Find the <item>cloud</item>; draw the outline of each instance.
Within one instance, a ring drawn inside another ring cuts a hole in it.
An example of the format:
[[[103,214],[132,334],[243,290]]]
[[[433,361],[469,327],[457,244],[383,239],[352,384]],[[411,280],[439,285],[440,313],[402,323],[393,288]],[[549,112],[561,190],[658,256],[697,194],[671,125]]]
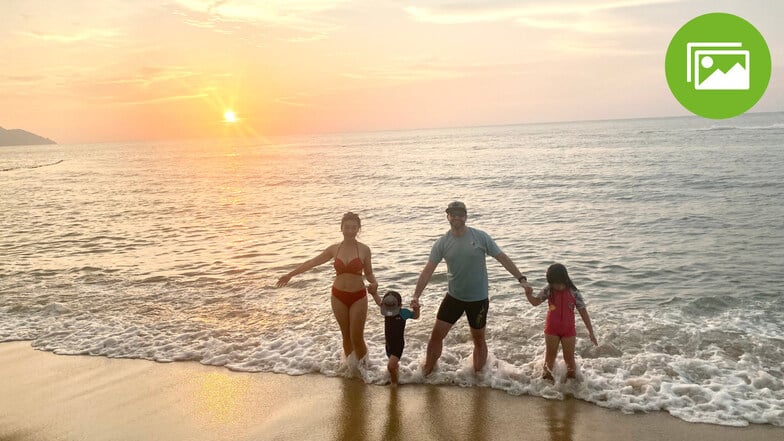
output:
[[[187,9],[221,17],[227,20],[240,21],[269,22],[269,23],[294,21],[301,17],[331,10],[348,0],[174,0],[179,4]]]
[[[109,79],[97,82],[103,84],[136,84],[144,88],[148,88],[156,84],[174,81],[181,82],[187,79],[204,75],[183,67],[154,67],[146,66],[140,68],[138,73],[130,76]]]
[[[607,32],[607,27],[599,23],[591,26],[574,22],[582,16],[627,8],[679,2],[683,0],[621,0],[617,1],[605,0],[587,0],[579,2],[553,1],[504,2],[506,1],[450,3],[433,6],[407,6],[403,10],[414,19],[421,22],[446,25],[499,22],[511,22],[535,28],[554,29],[572,29],[584,32]]]
[[[138,67],[134,71],[123,74],[81,79],[73,84],[80,95],[97,102],[114,106],[131,106],[153,104],[200,99],[204,100],[214,96],[221,82],[234,74],[223,72],[196,71],[187,67],[175,66],[148,65]],[[114,69],[123,72],[122,68]]]
[[[198,99],[207,99],[210,95],[206,93],[198,93],[196,94],[181,95],[171,96],[157,97],[144,100],[132,101],[113,101],[112,105],[130,106],[137,105],[143,105],[155,103],[169,102],[178,101]]]
[[[420,81],[457,78],[469,76],[474,67],[463,65],[451,65],[445,62],[431,61],[421,61],[417,62],[394,62],[385,66],[381,66],[365,67],[355,71],[341,74],[344,77],[356,80],[365,80],[377,82],[402,83]]]
[[[454,63],[448,61],[436,59],[401,59],[392,61],[383,65],[374,65],[370,67],[358,67],[353,70],[342,73],[338,75],[348,81],[342,82],[336,82],[327,87],[307,92],[303,91],[293,94],[276,98],[275,102],[283,105],[295,107],[317,107],[322,98],[340,96],[345,93],[353,91],[391,87],[412,83],[427,81],[455,79],[474,76],[484,72],[503,72],[507,74],[516,70],[505,66],[488,66]],[[518,65],[516,71],[520,70]]]
[[[74,43],[79,43],[87,41],[97,42],[101,43],[113,40],[122,35],[119,31],[112,29],[99,29],[87,29],[68,34],[49,33],[33,31],[20,32],[17,34],[42,41],[67,44]]]
[[[48,77],[41,75],[0,75],[0,84],[7,83],[17,83],[26,84],[38,82]]]
[[[655,56],[660,53],[658,50],[649,48],[635,47],[624,46],[616,42],[589,42],[559,41],[548,44],[550,48],[560,54],[568,53],[575,56],[593,57],[602,56]]]
[[[321,90],[319,94],[311,94],[311,96],[322,95],[333,95],[352,90],[386,88],[422,82],[457,80],[468,78],[483,78],[487,79],[505,77],[513,77],[530,74],[536,71],[537,67],[529,63],[464,63],[436,58],[424,58],[420,59],[407,59],[393,60],[383,65],[374,65],[370,67],[359,67],[351,71],[341,73],[340,76],[351,81],[334,85],[328,89]]]
[[[195,27],[212,29],[219,32],[233,33],[243,26],[270,27],[285,29],[291,32],[291,35],[284,35],[282,39],[294,42],[320,40],[340,28],[323,16],[341,6],[349,0],[175,0],[175,14],[184,16],[184,23]]]
[[[290,96],[278,97],[273,100],[278,103],[286,106],[297,107],[313,107],[313,104],[303,102],[315,97],[315,95],[307,93],[301,92]]]

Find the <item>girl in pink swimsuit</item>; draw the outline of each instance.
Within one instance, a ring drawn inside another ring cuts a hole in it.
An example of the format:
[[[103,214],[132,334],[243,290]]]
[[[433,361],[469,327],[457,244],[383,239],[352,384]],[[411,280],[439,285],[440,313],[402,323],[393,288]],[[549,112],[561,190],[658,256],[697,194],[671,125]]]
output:
[[[373,273],[370,248],[355,239],[361,228],[361,221],[358,215],[348,212],[341,219],[341,230],[344,240],[330,246],[317,256],[303,263],[279,279],[276,286],[280,288],[286,285],[292,277],[334,259],[334,266],[336,274],[332,287],[331,303],[333,312],[341,330],[344,354],[347,359],[352,352],[360,362],[367,355],[367,348],[364,338],[364,330],[368,309],[367,292],[372,295],[376,304],[380,306],[381,300],[377,292],[378,283]],[[370,284],[366,287],[364,282],[365,278]]]
[[[552,374],[559,344],[562,348],[564,361],[567,367],[567,378],[576,378],[575,348],[576,342],[575,315],[573,310],[577,309],[589,333],[589,338],[594,345],[598,345],[584,300],[580,292],[570,278],[564,265],[557,263],[549,267],[546,274],[548,285],[542,289],[538,296],[526,293],[527,298],[532,305],[536,306],[547,300],[549,305],[544,329],[546,349],[543,378],[554,382]]]

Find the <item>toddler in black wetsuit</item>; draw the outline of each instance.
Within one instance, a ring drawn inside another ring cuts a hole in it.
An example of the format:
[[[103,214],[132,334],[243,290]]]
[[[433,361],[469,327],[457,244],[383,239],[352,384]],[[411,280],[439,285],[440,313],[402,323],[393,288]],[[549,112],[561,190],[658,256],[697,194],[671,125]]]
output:
[[[412,311],[405,308],[401,309],[402,299],[399,293],[395,291],[388,291],[384,296],[381,303],[381,312],[385,319],[385,332],[386,352],[389,359],[387,368],[390,374],[391,385],[398,385],[398,364],[405,346],[404,335],[406,320],[411,318],[418,319],[420,314],[420,308],[416,308]]]

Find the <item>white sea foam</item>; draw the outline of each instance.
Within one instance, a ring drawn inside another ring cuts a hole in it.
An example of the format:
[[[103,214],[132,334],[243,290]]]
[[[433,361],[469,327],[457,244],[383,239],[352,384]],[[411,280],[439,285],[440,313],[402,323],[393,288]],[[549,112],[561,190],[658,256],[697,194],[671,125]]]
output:
[[[472,345],[465,322],[459,322],[446,339],[444,352],[434,372],[425,378],[421,370],[431,316],[409,323],[406,349],[400,365],[400,382],[494,388],[516,395],[530,395],[553,399],[569,396],[626,412],[666,411],[684,420],[729,425],[760,423],[784,425],[784,385],[781,365],[771,366],[761,363],[760,355],[747,350],[735,358],[713,343],[705,345],[700,336],[710,330],[684,326],[678,339],[688,344],[671,353],[653,351],[644,347],[665,347],[664,343],[649,340],[641,348],[632,337],[631,344],[623,339],[624,335],[650,334],[649,330],[670,325],[661,317],[654,314],[624,314],[628,329],[618,330],[602,323],[611,323],[618,319],[598,311],[594,316],[598,336],[611,338],[597,348],[590,346],[584,335],[580,335],[577,351],[579,368],[577,381],[565,379],[565,366],[559,357],[554,373],[556,384],[541,379],[544,354],[543,340],[540,335],[515,335],[504,332],[504,326],[493,324],[506,318],[491,315],[488,330],[490,353],[485,369],[474,374],[472,359]],[[81,354],[152,359],[163,362],[191,360],[245,372],[272,372],[291,375],[314,373],[360,379],[368,384],[385,385],[388,381],[380,316],[371,316],[368,322],[367,341],[371,351],[361,365],[354,356],[343,358],[339,334],[329,319],[320,328],[301,330],[282,329],[272,334],[249,335],[197,328],[173,328],[169,325],[134,325],[126,323],[122,317],[110,320],[77,316],[66,308],[47,305],[39,313],[45,329],[34,338],[33,346],[60,354]],[[15,328],[23,332],[6,338],[23,338],[33,322],[17,322]],[[764,344],[764,337],[755,337],[744,344],[749,349]]]
[[[190,360],[240,371],[341,376],[380,386],[388,382],[382,318],[371,303],[365,333],[370,357],[361,366],[353,356],[345,358],[329,299],[332,270],[326,265],[296,277],[286,288],[274,289],[277,278],[339,239],[339,215],[353,209],[363,217],[362,241],[370,245],[380,289],[396,289],[409,298],[433,240],[447,229],[442,205],[457,197],[469,203],[469,224],[489,232],[536,286],[544,285],[544,269],[554,261],[563,261],[585,294],[600,346],[592,347],[578,318],[578,381],[564,381],[565,367],[559,357],[555,385],[542,379],[544,306],[530,307],[514,280],[491,258],[488,262],[492,298],[487,329],[489,356],[484,370],[473,373],[471,336],[463,318],[448,335],[437,369],[427,378],[422,373],[426,345],[447,280],[444,263],[439,266],[422,299],[422,318],[408,321],[399,382],[488,388],[558,400],[568,396],[625,412],[664,411],[688,421],[735,425],[758,423],[784,426],[784,311],[781,300],[784,207],[776,202],[784,190],[779,114],[738,118],[732,125],[760,130],[700,130],[705,124],[692,118],[324,136],[272,145],[231,146],[231,156],[211,143],[54,147],[0,152],[0,165],[51,162],[50,155],[65,158],[59,165],[0,174],[4,235],[0,239],[0,341],[31,340],[34,347],[59,353],[138,358],[168,362]]]

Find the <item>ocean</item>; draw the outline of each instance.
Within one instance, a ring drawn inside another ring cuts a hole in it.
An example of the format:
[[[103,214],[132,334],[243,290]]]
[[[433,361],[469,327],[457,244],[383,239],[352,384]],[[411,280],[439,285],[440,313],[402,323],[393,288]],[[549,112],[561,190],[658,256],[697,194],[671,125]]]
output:
[[[578,316],[577,359],[580,381],[551,384],[540,379],[544,352],[543,325],[547,306],[532,307],[511,275],[489,257],[488,367],[478,375],[472,374],[470,333],[463,317],[447,337],[437,371],[425,379],[421,373],[427,340],[447,284],[446,264],[441,262],[422,298],[422,318],[408,322],[400,382],[482,387],[556,400],[572,397],[625,413],[663,411],[686,421],[739,426],[751,424],[784,424],[784,113],[765,113],[718,121],[689,117],[397,131],[269,138],[12,147],[0,148],[0,341],[29,340],[34,348],[56,353],[147,359],[162,362],[195,361],[239,371],[346,376],[381,387],[387,380],[382,317],[371,300],[365,334],[369,349],[370,369],[360,370],[342,358],[340,334],[330,308],[331,264],[327,264],[294,278],[287,287],[275,289],[276,279],[340,239],[340,217],[349,210],[363,218],[359,240],[371,247],[380,291],[399,290],[407,303],[434,241],[449,229],[444,210],[452,199],[468,205],[468,225],[488,232],[539,290],[550,263],[563,262],[585,297],[600,346],[593,347]],[[565,375],[560,355],[555,376]]]

